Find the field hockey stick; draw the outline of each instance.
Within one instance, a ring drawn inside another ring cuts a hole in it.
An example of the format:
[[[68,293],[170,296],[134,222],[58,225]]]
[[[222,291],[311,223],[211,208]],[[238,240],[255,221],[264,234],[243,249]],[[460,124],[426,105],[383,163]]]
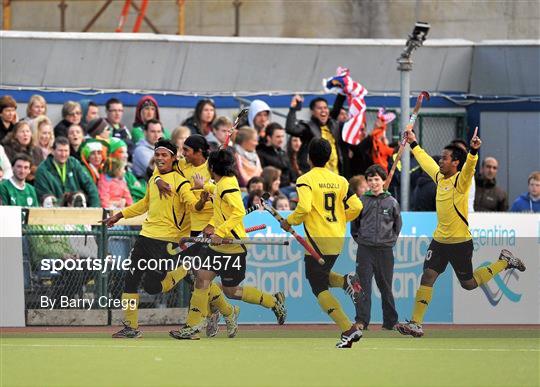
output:
[[[171,255],[177,254],[185,250],[197,242],[186,242],[181,240],[178,247],[172,250],[172,254]],[[256,231],[265,229],[267,227],[265,224],[261,224],[255,226],[249,227],[245,229],[245,232],[248,233]],[[259,207],[260,206],[256,205],[249,208],[258,209]]]
[[[256,210],[260,209],[261,206],[258,204],[254,204],[254,205],[246,209],[246,215]]]
[[[325,262],[323,258],[315,251],[313,247],[309,245],[305,239],[298,234],[292,227],[289,231],[291,234],[305,249],[320,265],[324,265]],[[268,200],[270,196],[268,192],[264,192],[261,203],[264,209],[266,210],[280,223],[285,220],[272,206],[268,205],[266,201]]]
[[[227,135],[226,139],[223,145],[223,149],[227,148],[230,138],[232,134],[237,128],[241,121],[245,120],[243,119],[247,116],[249,109],[247,108],[243,108],[239,113],[235,120],[231,129]]]
[[[428,100],[430,99],[430,94],[426,91],[422,91],[418,97],[416,103],[415,107],[403,134],[403,136],[400,142],[398,151],[396,157],[382,189],[387,190],[390,184],[396,169],[398,162],[399,162],[405,147],[407,143],[407,131],[413,128],[422,104],[424,97]]]
[[[269,240],[270,239],[262,240],[254,240],[247,238],[241,238],[239,239],[222,239],[220,244],[224,245],[229,244],[238,245],[242,244],[247,245],[289,245],[289,241]],[[212,239],[204,237],[187,237],[181,239],[180,244],[193,243],[212,244]]]

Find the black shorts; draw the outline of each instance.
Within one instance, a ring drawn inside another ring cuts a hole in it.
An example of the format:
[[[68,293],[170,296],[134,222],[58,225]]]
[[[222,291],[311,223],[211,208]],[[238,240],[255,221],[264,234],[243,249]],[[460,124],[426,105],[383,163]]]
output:
[[[304,259],[305,261],[306,277],[310,285],[315,296],[317,296],[323,291],[328,290],[329,286],[329,275],[339,255],[323,255],[322,257],[326,263],[324,265],[320,265],[313,257],[309,255],[305,255]]]
[[[472,258],[474,249],[472,240],[460,243],[450,244],[445,244],[432,240],[427,251],[423,268],[426,269],[431,269],[440,274],[444,272],[449,262],[451,264],[457,277],[461,281],[466,281],[473,278]]]
[[[221,278],[222,285],[226,287],[237,287],[245,278],[247,252],[239,253],[226,253],[218,252],[209,247],[208,246],[205,257],[210,257],[209,263],[209,269]],[[201,268],[207,270],[208,267],[203,267]]]
[[[131,268],[139,271],[142,266],[146,267],[150,267],[150,270],[142,270],[147,271],[165,272],[172,270],[178,263],[178,243],[159,240],[139,235],[130,254],[131,262]],[[145,261],[145,265],[141,265],[141,261]],[[155,269],[154,271],[154,266],[159,266]],[[148,261],[154,261],[151,263]]]

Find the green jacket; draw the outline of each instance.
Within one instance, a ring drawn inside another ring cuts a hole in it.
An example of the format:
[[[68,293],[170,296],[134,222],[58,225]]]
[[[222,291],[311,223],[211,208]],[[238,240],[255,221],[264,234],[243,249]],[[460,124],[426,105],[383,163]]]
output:
[[[88,201],[88,207],[100,207],[100,202],[97,187],[89,176],[85,171],[81,163],[73,157],[69,157],[66,163],[66,179],[63,184],[59,174],[53,162],[53,156],[49,155],[47,159],[42,162],[37,169],[34,184],[40,203],[45,196],[53,194],[60,201],[64,193],[81,191],[86,194]]]
[[[143,179],[139,179],[129,170],[127,170],[124,176],[134,203],[140,200],[145,196],[146,190],[146,183]]]

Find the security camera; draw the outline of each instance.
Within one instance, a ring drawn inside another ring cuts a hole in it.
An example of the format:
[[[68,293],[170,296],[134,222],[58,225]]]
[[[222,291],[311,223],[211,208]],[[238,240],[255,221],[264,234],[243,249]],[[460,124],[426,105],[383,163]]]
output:
[[[409,38],[415,40],[419,42],[423,42],[426,38],[430,28],[430,24],[429,23],[421,22],[416,22],[413,32],[409,37]]]

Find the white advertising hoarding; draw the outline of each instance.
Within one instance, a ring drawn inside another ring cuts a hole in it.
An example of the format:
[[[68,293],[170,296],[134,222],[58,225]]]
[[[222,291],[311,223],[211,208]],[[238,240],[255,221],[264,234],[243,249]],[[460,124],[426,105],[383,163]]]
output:
[[[469,216],[469,221],[474,244],[473,267],[474,269],[492,262],[498,258],[501,249],[507,249],[523,260],[526,266],[526,271],[506,270],[500,273],[486,284],[472,291],[463,290],[454,275],[453,299],[454,323],[459,324],[540,324],[540,318],[540,214],[480,213],[474,213]]]

